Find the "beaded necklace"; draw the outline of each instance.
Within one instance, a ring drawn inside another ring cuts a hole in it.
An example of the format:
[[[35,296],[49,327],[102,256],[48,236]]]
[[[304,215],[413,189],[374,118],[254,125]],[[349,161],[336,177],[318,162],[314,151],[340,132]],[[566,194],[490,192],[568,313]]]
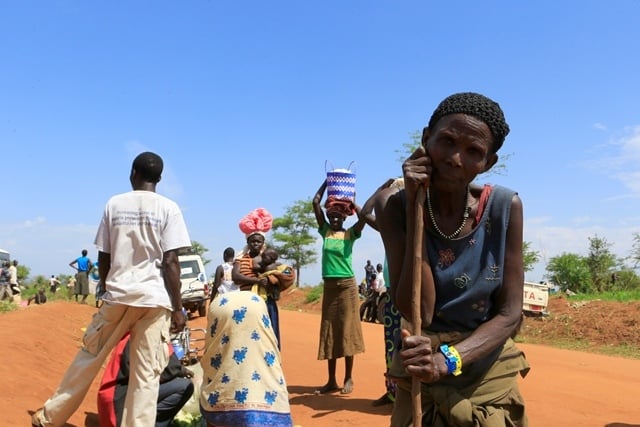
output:
[[[448,235],[444,234],[440,229],[437,224],[434,216],[430,198],[430,194],[429,187],[427,187],[426,195],[427,197],[427,208],[430,219],[434,229],[440,236],[448,240],[450,240],[458,236],[463,229],[470,214],[470,207],[466,205],[468,200],[469,194],[469,185],[466,189],[465,202],[465,207],[463,215],[463,219],[461,225],[452,233]]]

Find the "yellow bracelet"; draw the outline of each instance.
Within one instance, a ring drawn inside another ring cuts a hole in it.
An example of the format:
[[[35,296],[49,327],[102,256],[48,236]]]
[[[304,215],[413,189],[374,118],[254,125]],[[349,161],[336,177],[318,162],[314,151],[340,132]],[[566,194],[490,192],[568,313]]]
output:
[[[459,353],[453,346],[449,346],[446,344],[442,344],[439,348],[440,352],[444,355],[446,364],[448,369],[448,374],[456,376],[460,375],[462,372],[462,362],[461,357]]]
[[[449,346],[449,351],[455,356],[456,362],[456,368],[452,373],[452,375],[457,376],[461,374],[462,372],[462,360],[460,355],[456,348],[453,346]]]

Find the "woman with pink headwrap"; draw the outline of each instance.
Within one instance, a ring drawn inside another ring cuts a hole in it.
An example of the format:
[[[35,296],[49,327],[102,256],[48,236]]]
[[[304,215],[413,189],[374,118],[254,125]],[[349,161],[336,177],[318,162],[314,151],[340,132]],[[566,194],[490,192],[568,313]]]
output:
[[[271,214],[265,208],[256,208],[240,220],[239,225],[240,230],[245,234],[246,240],[246,247],[237,255],[233,265],[232,276],[233,282],[240,286],[240,290],[252,291],[258,294],[264,294],[266,290],[266,304],[273,329],[280,347],[280,336],[278,306],[270,287],[268,287],[269,282],[267,277],[261,277],[254,265],[254,258],[262,254],[266,247],[265,243],[266,233],[271,230],[273,218]]]

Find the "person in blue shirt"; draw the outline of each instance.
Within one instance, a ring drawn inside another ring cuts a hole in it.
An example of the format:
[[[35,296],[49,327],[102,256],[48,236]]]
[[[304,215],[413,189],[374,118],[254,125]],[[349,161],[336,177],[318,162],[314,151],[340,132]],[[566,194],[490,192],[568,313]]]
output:
[[[89,282],[88,276],[92,266],[92,262],[88,256],[87,257],[88,251],[83,248],[81,256],[73,260],[68,265],[77,270],[76,278],[77,278],[74,289],[74,293],[75,301],[78,302],[78,296],[82,296],[80,303],[83,304],[87,304],[87,299],[89,292]]]

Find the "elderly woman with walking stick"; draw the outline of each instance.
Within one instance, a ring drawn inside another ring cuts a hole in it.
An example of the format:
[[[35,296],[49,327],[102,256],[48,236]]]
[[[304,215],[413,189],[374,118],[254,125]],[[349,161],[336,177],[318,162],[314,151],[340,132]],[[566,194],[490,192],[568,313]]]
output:
[[[376,220],[386,251],[393,300],[403,317],[400,351],[396,353],[390,374],[396,378],[398,389],[391,422],[392,427],[427,425],[432,427],[459,426],[527,426],[524,402],[518,389],[517,375],[525,376],[529,368],[524,356],[511,339],[521,320],[523,283],[522,241],[523,237],[523,206],[516,192],[500,186],[473,184],[476,177],[496,164],[499,150],[509,131],[502,109],[496,102],[478,93],[456,93],[444,99],[435,110],[423,132],[421,144],[403,164],[404,190],[386,189],[377,194],[374,206]],[[419,388],[411,388],[412,377]],[[420,295],[419,301],[413,301],[415,295]]]

